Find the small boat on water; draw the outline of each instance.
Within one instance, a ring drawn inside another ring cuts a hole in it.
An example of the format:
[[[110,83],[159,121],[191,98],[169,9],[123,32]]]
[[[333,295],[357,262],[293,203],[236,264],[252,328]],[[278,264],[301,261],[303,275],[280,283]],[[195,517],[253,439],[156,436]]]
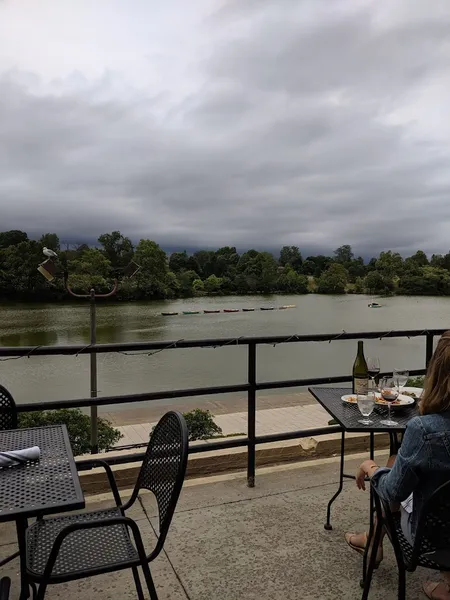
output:
[[[263,311],[273,311],[275,307],[261,307],[260,310]]]
[[[367,306],[370,308],[378,308],[382,307],[382,305],[376,302],[372,302]]]
[[[282,310],[287,309],[296,308],[296,305],[282,305],[284,306],[280,306],[279,309]]]
[[[184,316],[185,315],[189,315],[200,314],[200,311],[198,310],[195,310],[191,311],[183,311]]]
[[[205,313],[203,314],[216,314],[222,312],[219,310],[206,310],[206,308],[203,312]]]
[[[253,312],[256,310],[253,308],[243,308],[242,311],[245,312]]]
[[[179,314],[178,312],[162,312],[161,315],[164,316],[175,316]]]
[[[226,313],[235,313],[239,312],[239,309],[224,309],[223,312]]]

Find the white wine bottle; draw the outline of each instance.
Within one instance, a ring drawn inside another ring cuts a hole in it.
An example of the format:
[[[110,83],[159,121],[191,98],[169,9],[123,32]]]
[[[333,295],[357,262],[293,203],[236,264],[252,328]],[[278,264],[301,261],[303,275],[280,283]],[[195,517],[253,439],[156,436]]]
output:
[[[364,395],[368,393],[368,386],[369,382],[368,367],[364,355],[363,345],[363,341],[358,341],[358,349],[355,361],[353,367],[352,375],[353,381],[353,393],[358,394]]]

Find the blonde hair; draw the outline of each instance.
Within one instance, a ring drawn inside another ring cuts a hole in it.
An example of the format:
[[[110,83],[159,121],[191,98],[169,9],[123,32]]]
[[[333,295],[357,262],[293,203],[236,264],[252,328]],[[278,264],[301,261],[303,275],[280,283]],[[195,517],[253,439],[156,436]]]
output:
[[[441,337],[429,364],[425,380],[424,391],[419,406],[419,412],[423,415],[443,412],[450,409],[450,331],[446,331]]]

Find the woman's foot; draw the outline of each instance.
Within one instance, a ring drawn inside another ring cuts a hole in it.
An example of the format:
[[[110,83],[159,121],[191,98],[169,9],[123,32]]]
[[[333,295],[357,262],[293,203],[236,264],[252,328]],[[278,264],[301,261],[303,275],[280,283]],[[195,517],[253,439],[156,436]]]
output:
[[[450,600],[450,588],[446,583],[442,582],[429,582],[429,581],[423,584],[423,590],[424,592],[430,600]]]
[[[367,542],[367,532],[359,533],[351,533],[349,532],[345,534],[345,538],[348,545],[354,550],[360,554],[364,555]],[[383,559],[383,548],[384,547],[380,546],[377,551],[375,563],[375,568],[377,568]]]

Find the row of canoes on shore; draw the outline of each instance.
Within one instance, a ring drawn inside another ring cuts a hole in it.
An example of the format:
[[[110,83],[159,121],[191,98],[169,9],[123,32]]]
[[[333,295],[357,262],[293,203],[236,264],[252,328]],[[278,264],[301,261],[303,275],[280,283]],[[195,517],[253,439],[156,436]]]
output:
[[[256,308],[245,308],[239,309],[232,308],[228,309],[222,309],[224,310],[216,309],[212,310],[210,309],[198,310],[182,311],[181,313],[177,312],[161,312],[162,316],[176,316],[180,314],[187,315],[194,315],[203,313],[208,314],[228,313],[249,312],[255,312]],[[267,307],[262,307],[258,310],[265,311],[275,311],[277,307],[269,306]],[[297,307],[294,305],[285,305],[278,307],[278,310],[288,309]]]

